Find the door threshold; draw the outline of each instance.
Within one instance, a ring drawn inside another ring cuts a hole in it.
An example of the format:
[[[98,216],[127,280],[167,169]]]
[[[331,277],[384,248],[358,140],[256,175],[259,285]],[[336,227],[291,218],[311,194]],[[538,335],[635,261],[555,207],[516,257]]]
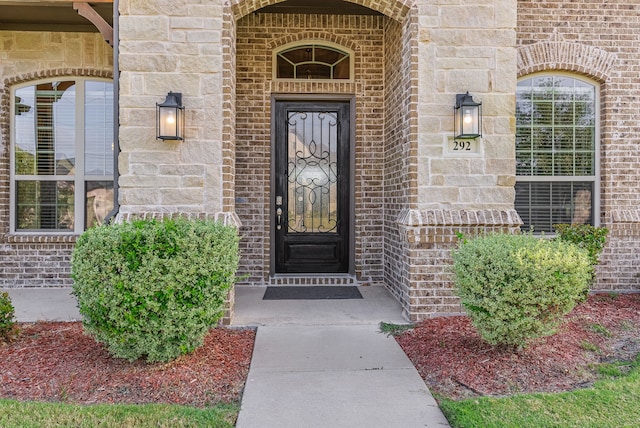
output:
[[[323,285],[330,286],[353,285],[359,285],[359,282],[354,275],[346,274],[275,274],[269,277],[269,285],[273,286],[274,285]]]

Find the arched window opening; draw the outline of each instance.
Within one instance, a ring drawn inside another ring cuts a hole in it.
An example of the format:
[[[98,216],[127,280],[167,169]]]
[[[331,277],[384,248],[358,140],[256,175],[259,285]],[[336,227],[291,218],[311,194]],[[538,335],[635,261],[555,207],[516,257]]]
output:
[[[591,82],[564,74],[540,74],[520,80],[517,85],[516,106],[516,192],[515,207],[524,222],[524,229],[536,232],[554,232],[553,224],[561,223],[586,224],[598,225],[599,197],[598,88]]]
[[[305,44],[292,47],[286,47],[275,54],[275,62],[276,78],[281,79],[299,79],[340,80],[347,80],[351,78],[351,54],[343,50],[330,46],[315,44]]]

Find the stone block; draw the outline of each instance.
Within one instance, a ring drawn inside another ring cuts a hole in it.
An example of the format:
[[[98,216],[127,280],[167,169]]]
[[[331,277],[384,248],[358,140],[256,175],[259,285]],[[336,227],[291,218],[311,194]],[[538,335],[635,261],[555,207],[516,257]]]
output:
[[[39,32],[20,32],[12,41],[12,46],[14,51],[43,51],[45,47],[44,42],[44,34]]]
[[[135,206],[160,206],[162,202],[161,195],[161,190],[156,188],[143,189],[137,188],[124,188],[124,187],[119,190],[120,201],[123,206],[130,206],[130,209],[134,209]]]
[[[495,10],[495,24],[496,28],[504,28],[511,29],[516,28],[517,22],[517,0],[499,0],[493,2]]]
[[[468,70],[460,68],[448,70],[446,74],[446,86],[445,90],[451,93],[463,93],[468,91],[473,95],[476,102],[483,102],[483,107],[484,105],[482,93],[490,92],[490,74],[489,70]],[[485,113],[483,108],[483,114]]]
[[[156,73],[161,72],[175,72],[176,70],[179,57],[175,55],[164,53],[143,54],[138,52],[133,51],[129,53],[124,52],[120,54],[119,58],[120,66],[128,71],[137,72],[152,72]]]
[[[202,17],[194,16],[192,17],[171,17],[170,24],[170,28],[173,29],[181,28],[182,29],[204,29],[204,20]]]
[[[476,208],[476,209],[484,206],[489,207],[502,207],[507,209],[512,207],[515,196],[515,192],[514,188],[502,187],[470,187],[468,188],[461,188],[459,193],[460,197],[459,201],[471,209]]]
[[[488,158],[486,161],[486,169],[488,173],[494,174],[499,176],[502,175],[508,176],[510,175],[515,176],[515,158]]]
[[[478,28],[482,29],[493,28],[494,22],[495,6],[491,5],[469,4],[459,5],[461,6],[452,5],[442,6],[442,12],[440,16],[440,26],[443,28],[456,28],[460,29],[460,23],[464,23],[465,28]]]
[[[421,206],[428,207],[442,207],[447,206],[460,200],[459,189],[456,187],[430,187],[428,188],[424,188],[420,195],[419,200]]]
[[[187,205],[197,205],[202,206],[203,202],[203,193],[201,188],[164,188],[161,193],[162,204],[166,206]]]
[[[222,165],[222,154],[219,143],[212,141],[189,141],[188,144],[184,144],[181,148],[181,157],[183,163],[190,164],[197,164],[218,165]]]
[[[203,188],[204,186],[204,178],[201,176],[181,176],[180,181],[180,187],[187,188]]]
[[[129,177],[127,179],[120,181],[120,186],[126,186],[127,182],[131,177],[136,176],[157,176],[159,173],[159,169],[158,165],[154,164],[132,164],[123,176]]]
[[[132,40],[142,40],[159,42],[164,41],[169,41],[169,28],[170,18],[166,15],[160,13],[155,15],[137,16],[125,15],[119,17],[119,32],[120,36],[123,41]]]
[[[445,176],[453,174],[460,174],[464,175],[469,174],[470,170],[470,159],[448,158],[442,158],[440,159],[432,159],[430,163],[430,174],[440,174]]]
[[[221,31],[215,30],[202,30],[198,31],[190,31],[186,32],[186,41],[189,43],[210,43],[219,44],[221,41]]]
[[[152,1],[146,0],[128,0],[126,1],[120,2],[121,13],[129,15],[158,15],[177,16],[186,15],[188,2],[184,1],[166,0],[156,0]]]
[[[445,176],[445,186],[470,187],[478,187],[491,188],[497,184],[497,180],[496,176],[492,175],[473,175],[470,174],[466,175],[451,175]]]
[[[499,175],[497,179],[497,185],[500,186],[511,187],[515,186],[516,182],[516,179],[514,175]]]
[[[199,97],[200,83],[202,76],[197,73],[180,73],[175,69],[170,73],[157,73],[155,72],[145,73],[143,87],[146,94],[155,94],[158,98],[157,102],[162,102],[169,91],[180,92],[183,94],[183,103],[188,109],[187,99],[192,97],[197,100]],[[155,101],[151,106],[155,109]]]
[[[177,69],[182,73],[200,73],[204,74],[210,72],[214,72],[221,71],[221,61],[219,56],[192,55],[194,56],[181,56],[177,65]]]
[[[462,69],[467,70],[487,70],[490,68],[491,56],[482,57],[478,56],[474,57],[466,57],[460,54],[455,57],[438,58],[436,62],[436,67],[441,70],[458,70]]]
[[[83,45],[80,40],[67,40],[65,44],[65,50],[64,63],[66,67],[81,67],[83,64],[83,58],[82,51]]]
[[[146,188],[148,189],[157,188],[163,191],[167,189],[180,188],[181,177],[173,176],[143,175],[141,173],[147,168],[143,165],[138,171],[138,164],[134,164],[130,166],[131,172],[129,175],[120,176],[119,183],[122,188]]]
[[[155,151],[133,151],[129,153],[129,161],[131,165],[136,164],[143,164],[147,163],[154,164],[179,164],[179,154],[175,147],[178,143],[171,143],[158,141],[157,150]]]
[[[145,150],[153,149],[157,148],[155,136],[155,112],[153,117],[150,121],[146,122],[137,121],[136,126],[126,127],[121,127],[119,136],[120,142],[120,149],[124,151]],[[146,117],[147,113],[140,115]]]
[[[166,53],[171,46],[164,42],[152,41],[142,40],[144,41],[132,40],[121,40],[119,46],[120,52],[129,53],[138,52],[142,52],[147,54],[151,54],[156,53],[161,54]]]
[[[158,165],[158,173],[161,175],[188,176],[197,176],[201,177],[204,176],[205,170],[204,166],[196,164],[181,164],[177,165],[173,164]]]

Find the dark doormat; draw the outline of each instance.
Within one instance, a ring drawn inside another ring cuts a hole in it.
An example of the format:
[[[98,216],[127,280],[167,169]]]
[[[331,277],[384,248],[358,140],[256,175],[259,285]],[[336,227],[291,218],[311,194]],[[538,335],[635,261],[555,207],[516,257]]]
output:
[[[362,299],[362,295],[356,286],[271,286],[266,289],[263,300],[309,300],[332,299]]]

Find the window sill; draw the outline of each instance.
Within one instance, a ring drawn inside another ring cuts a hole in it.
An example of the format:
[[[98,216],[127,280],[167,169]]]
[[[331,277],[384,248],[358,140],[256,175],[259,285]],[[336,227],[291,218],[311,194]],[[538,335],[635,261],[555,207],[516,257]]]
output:
[[[75,243],[79,235],[75,234],[46,234],[30,233],[26,234],[15,233],[6,235],[7,243]]]

